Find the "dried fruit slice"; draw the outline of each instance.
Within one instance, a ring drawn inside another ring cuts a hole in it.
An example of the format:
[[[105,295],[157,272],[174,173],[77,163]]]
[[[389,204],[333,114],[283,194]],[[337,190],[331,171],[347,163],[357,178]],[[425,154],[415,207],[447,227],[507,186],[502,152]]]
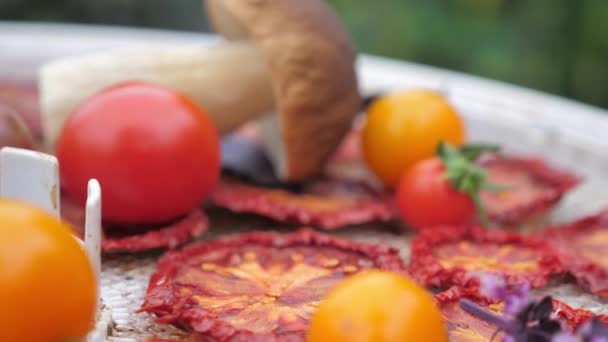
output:
[[[539,158],[529,158],[517,156],[500,157],[495,155],[483,157],[480,162],[488,171],[488,183],[505,185],[512,188],[507,191],[482,193],[481,198],[488,215],[489,220],[493,223],[502,226],[511,226],[520,224],[542,216],[557,204],[564,195],[581,181],[578,177],[564,170],[558,169],[549,165]],[[345,177],[376,185],[377,181],[367,168],[357,144],[360,138],[360,124],[355,124],[351,132],[346,138],[326,167],[327,174],[340,178]]]
[[[40,114],[38,94],[35,84],[19,81],[0,80],[0,105],[8,106],[21,115],[36,137],[40,137],[42,133],[40,118]]]
[[[369,180],[353,167],[352,162],[359,163],[357,145],[353,142],[358,136],[358,127],[348,136],[328,166],[327,176],[314,179],[306,184],[293,185],[281,184],[276,176],[272,174],[273,170],[265,151],[256,137],[256,126],[246,125],[234,134],[224,138],[222,142],[222,165],[225,175],[212,198],[215,205],[237,212],[255,214],[279,221],[331,229],[374,221],[389,221],[394,217],[389,194],[375,188]]]
[[[507,186],[511,188],[506,191],[481,193],[481,198],[490,220],[495,223],[505,226],[515,225],[542,216],[558,203],[562,196],[574,187],[580,181],[577,177],[565,171],[551,167],[541,160],[519,157],[506,157],[492,156],[484,159],[481,163],[486,169],[488,182]]]
[[[570,330],[573,331],[577,330],[582,325],[595,317],[600,319],[604,323],[608,324],[608,316],[602,315],[596,315],[589,311],[581,309],[576,309],[572,307],[561,301],[553,299],[554,317],[565,323]]]
[[[596,215],[590,216],[562,226],[545,229],[539,233],[558,249],[561,260],[567,270],[574,276],[581,287],[599,296],[608,297],[608,209]]]
[[[541,287],[547,284],[549,277],[562,273],[562,267],[554,250],[544,241],[512,232],[498,231],[492,231],[476,226],[471,227],[443,227],[425,231],[414,238],[411,248],[411,257],[410,272],[416,280],[428,286],[446,288],[454,285],[469,286],[479,285],[479,276],[486,274],[496,275],[504,279],[508,285],[514,285],[529,281],[532,287]]]
[[[363,127],[365,116],[360,116],[355,121],[351,130],[346,136],[326,165],[324,172],[329,176],[340,179],[344,178],[354,180],[373,185],[379,188],[385,187],[370,170],[367,165],[362,156],[361,145],[361,134]]]
[[[309,321],[319,301],[335,284],[348,275],[362,270],[374,268],[404,273],[404,267],[397,250],[385,247],[358,243],[340,239],[307,229],[303,229],[293,233],[255,232],[216,240],[196,243],[178,251],[171,251],[159,261],[158,267],[151,279],[141,311],[155,314],[160,322],[176,324],[215,340],[261,340],[266,341],[285,340],[304,341]]]
[[[102,252],[107,253],[132,252],[140,252],[158,249],[173,249],[200,236],[208,230],[208,219],[201,209],[195,209],[183,218],[175,222],[162,226],[152,227],[148,226],[144,227],[130,227],[104,226],[104,234],[102,242]],[[61,215],[63,219],[72,224],[78,235],[82,236],[84,232],[84,223],[85,213],[83,208],[75,204],[67,198],[62,197],[61,206]]]
[[[492,341],[500,341],[505,337],[503,333],[497,331],[497,327],[468,313],[460,307],[459,301],[464,298],[468,299],[489,309],[500,315],[504,314],[504,302],[492,302],[480,296],[475,290],[454,287],[437,294],[435,298],[441,309],[446,322],[449,336],[451,342],[469,342]],[[553,312],[552,317],[561,321],[569,330],[573,331],[577,329],[584,323],[596,316],[592,313],[585,310],[575,309],[560,301],[553,299]]]
[[[529,158],[517,156],[500,157],[495,155],[491,155],[483,158],[480,162],[488,171],[488,183],[506,185],[512,187],[509,191],[493,192],[486,192],[481,194],[481,198],[486,209],[490,221],[501,226],[512,226],[542,216],[558,203],[563,196],[580,182],[579,178],[571,173],[549,165],[539,158]],[[357,122],[326,167],[326,172],[331,175],[341,177],[345,176],[372,184],[377,184],[377,180],[368,170],[363,160],[359,146],[361,127],[361,122]]]
[[[470,342],[493,341],[501,341],[505,335],[497,331],[497,327],[470,314],[460,307],[459,302],[461,299],[466,298],[484,306],[498,314],[501,314],[504,308],[504,303],[491,303],[478,296],[472,291],[461,288],[455,287],[444,292],[438,293],[435,298],[439,305],[446,323],[450,342]]]
[[[240,213],[250,213],[264,216],[282,222],[286,222],[304,225],[311,225],[327,229],[335,229],[345,226],[365,223],[373,221],[386,222],[393,218],[390,196],[376,191],[366,184],[358,182],[328,178],[314,180],[303,186],[300,192],[293,192],[282,189],[273,189],[260,187],[242,182],[233,178],[224,177],[212,196],[212,200],[215,205]]]

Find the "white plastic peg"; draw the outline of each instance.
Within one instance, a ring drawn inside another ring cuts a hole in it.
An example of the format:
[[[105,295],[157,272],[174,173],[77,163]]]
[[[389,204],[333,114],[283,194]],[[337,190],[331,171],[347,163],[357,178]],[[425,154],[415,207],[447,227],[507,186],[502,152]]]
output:
[[[0,198],[6,198],[25,201],[36,205],[46,210],[52,214],[58,217],[60,212],[60,194],[58,171],[58,163],[56,158],[50,155],[34,151],[8,147],[0,149]]]
[[[97,342],[106,341],[107,337],[108,328],[111,323],[111,315],[109,310],[102,305],[100,294],[101,268],[101,241],[102,237],[101,214],[101,189],[98,181],[94,179],[90,179],[87,185],[87,197],[85,213],[85,230],[84,243],[92,264],[97,282],[97,291],[98,295],[97,304],[97,317],[96,328],[89,334],[87,342]]]
[[[54,156],[34,151],[9,147],[5,147],[0,150],[0,197],[28,202],[46,210],[56,217],[60,217],[60,190],[58,162]],[[98,181],[93,179],[88,182],[85,222],[85,230],[84,245],[94,270],[97,284],[97,303],[98,301],[96,328],[88,335],[87,342],[101,342],[106,340],[108,328],[111,323],[111,316],[108,309],[104,310],[101,304],[100,290],[101,260],[101,189]]]
[[[101,265],[101,192],[100,186],[97,180],[92,179],[88,182],[85,221],[85,247],[88,253],[96,275],[98,283],[100,281]]]

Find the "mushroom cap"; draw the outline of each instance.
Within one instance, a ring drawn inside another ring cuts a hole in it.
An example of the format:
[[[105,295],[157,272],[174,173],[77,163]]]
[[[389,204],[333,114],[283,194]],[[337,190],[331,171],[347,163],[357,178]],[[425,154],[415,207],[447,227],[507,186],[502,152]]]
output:
[[[362,101],[359,93],[355,69],[356,51],[336,15],[323,0],[207,0],[207,6],[211,21],[217,31],[230,39],[252,39],[259,48],[267,64],[271,79],[278,113],[277,124],[281,137],[277,140],[284,146],[270,150],[278,153],[272,153],[281,180],[295,182],[304,180],[318,173],[349,129]]]

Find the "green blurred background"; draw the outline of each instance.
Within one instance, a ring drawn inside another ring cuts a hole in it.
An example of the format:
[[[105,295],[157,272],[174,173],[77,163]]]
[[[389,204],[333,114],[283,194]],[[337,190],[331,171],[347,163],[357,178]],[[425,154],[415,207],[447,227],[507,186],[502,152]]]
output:
[[[575,99],[608,109],[608,0],[355,0],[329,0],[348,28],[361,51],[456,70],[526,86]],[[0,0],[0,20],[64,21],[204,31],[209,30],[199,0]]]

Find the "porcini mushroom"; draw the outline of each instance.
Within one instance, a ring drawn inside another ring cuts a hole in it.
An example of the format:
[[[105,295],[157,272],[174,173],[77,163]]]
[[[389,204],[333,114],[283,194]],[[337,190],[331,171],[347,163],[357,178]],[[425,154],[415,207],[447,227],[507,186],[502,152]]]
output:
[[[207,0],[208,15],[216,31],[229,39],[250,39],[258,46],[265,60],[271,77],[278,115],[271,117],[264,131],[275,167],[280,178],[287,181],[301,181],[317,173],[345,135],[362,102],[358,89],[355,68],[356,52],[335,14],[323,0]]]
[[[39,77],[39,85],[41,92],[41,106],[42,124],[47,147],[52,151],[66,119],[76,106],[100,90],[120,82],[134,80],[152,82],[172,88],[190,97],[209,113],[220,133],[226,133],[248,120],[254,119],[272,111],[274,107],[274,98],[266,65],[257,47],[248,42],[223,43],[210,46],[186,46],[152,47],[143,50],[100,53],[64,58],[49,62],[42,67]]]
[[[111,52],[65,58],[50,62],[43,66],[39,76],[42,122],[46,145],[51,151],[65,121],[75,107],[97,92],[116,83],[133,80],[153,82],[170,87],[189,96],[208,112],[221,134],[226,133],[247,121],[259,118],[275,110],[279,114],[270,116],[265,122],[264,136],[279,177],[285,181],[298,182],[315,175],[348,131],[361,103],[355,70],[356,52],[335,14],[322,0],[208,0],[207,4],[211,21],[218,32],[233,41],[223,42],[211,47],[185,46],[172,46],[127,52]]]

